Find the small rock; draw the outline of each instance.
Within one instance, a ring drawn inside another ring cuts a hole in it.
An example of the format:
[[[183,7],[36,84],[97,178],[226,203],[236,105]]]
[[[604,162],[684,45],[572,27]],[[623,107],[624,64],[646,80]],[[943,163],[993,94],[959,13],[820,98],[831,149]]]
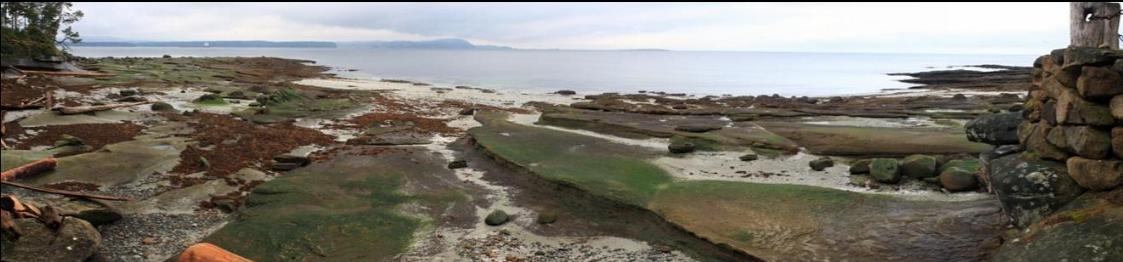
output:
[[[72,136],[68,134],[64,134],[54,143],[54,147],[59,148],[57,147],[74,146],[79,146],[84,145],[84,142],[79,138]]]
[[[702,133],[710,131],[722,129],[722,126],[712,125],[683,125],[681,126],[676,126],[675,129],[677,131],[689,132],[694,133]]]
[[[572,90],[558,90],[560,91],[556,91],[555,94],[564,95],[576,95],[576,92]]]
[[[866,174],[870,173],[870,167],[871,159],[862,159],[856,161],[852,163],[849,170],[850,174]]]
[[[675,141],[668,145],[668,149],[670,153],[677,154],[681,154],[694,152],[696,149],[694,143],[679,141]]]
[[[155,102],[150,107],[152,111],[165,112],[172,112],[176,111],[175,107],[170,104],[163,102]]]
[[[448,166],[449,169],[456,169],[468,167],[466,160],[456,160],[449,163]]]
[[[956,93],[958,94],[953,95],[952,98],[952,99],[956,100],[960,100],[960,101],[968,99],[967,98],[965,95]]]
[[[689,109],[689,106],[682,104],[677,104],[679,105],[674,105],[673,104],[672,109],[679,110],[684,110]]]
[[[1018,127],[1022,120],[1022,113],[1013,112],[1007,113],[983,116],[972,120],[966,123],[965,128],[968,140],[995,145],[1018,144]]]
[[[225,212],[230,213],[238,210],[238,206],[237,202],[231,199],[217,199],[219,200],[214,200],[213,203],[216,207]]]
[[[827,167],[831,167],[834,166],[834,160],[828,157],[823,157],[809,162],[809,165],[813,171],[822,171],[826,169]]]
[[[157,242],[156,238],[152,237],[147,237],[141,240],[142,244],[147,245],[152,245],[157,243]]]
[[[119,93],[120,95],[125,97],[134,96],[140,93],[137,90],[133,89],[123,89],[119,91]]]
[[[272,165],[272,170],[279,171],[288,171],[296,169],[301,167],[304,166],[298,163],[294,163],[278,162]]]
[[[501,210],[495,210],[488,215],[485,219],[485,224],[492,226],[498,226],[504,224],[510,220],[508,214]]]
[[[740,160],[743,161],[753,161],[758,159],[760,157],[754,152],[749,152],[739,157]]]
[[[476,113],[476,108],[466,108],[460,111],[459,110],[459,115],[465,116],[468,115],[474,115],[475,111]]]

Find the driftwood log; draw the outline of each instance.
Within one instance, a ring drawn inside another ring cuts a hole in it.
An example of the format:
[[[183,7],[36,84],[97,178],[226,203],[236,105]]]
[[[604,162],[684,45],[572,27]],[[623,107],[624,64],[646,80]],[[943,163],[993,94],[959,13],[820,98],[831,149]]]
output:
[[[130,107],[140,105],[148,104],[153,102],[148,101],[144,102],[140,102],[128,103],[93,106],[66,107],[55,108],[56,111],[63,115],[83,114],[86,113],[102,111],[125,107]]]
[[[1074,2],[1070,4],[1070,33],[1071,45],[1077,47],[1105,47],[1113,49],[1119,49],[1120,36],[1118,31],[1120,20],[1120,4],[1116,3],[1092,2]]]
[[[66,190],[61,190],[37,187],[13,182],[7,181],[0,181],[0,184],[22,188],[35,191],[73,197],[78,197],[82,198],[106,200],[117,201],[131,201],[131,199],[122,197],[101,195],[70,191]]]
[[[4,171],[0,175],[0,181],[8,181],[35,175],[54,169],[57,164],[57,160],[53,157],[49,157]]]

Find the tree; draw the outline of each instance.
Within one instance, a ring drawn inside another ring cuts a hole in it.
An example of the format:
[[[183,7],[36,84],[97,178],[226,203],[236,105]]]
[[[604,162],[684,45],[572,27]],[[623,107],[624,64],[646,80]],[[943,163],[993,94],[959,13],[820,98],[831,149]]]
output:
[[[84,15],[80,10],[75,10],[71,2],[1,2],[0,7],[2,14],[2,24],[0,24],[0,53],[5,59],[44,56],[66,56],[70,44],[81,42],[79,33],[73,30],[71,25],[81,19]]]

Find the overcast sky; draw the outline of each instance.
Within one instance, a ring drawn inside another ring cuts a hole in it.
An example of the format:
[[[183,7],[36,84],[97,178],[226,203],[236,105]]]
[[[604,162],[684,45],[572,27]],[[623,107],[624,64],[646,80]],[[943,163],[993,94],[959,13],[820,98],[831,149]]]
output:
[[[478,44],[504,45],[519,48],[608,49],[656,48],[682,50],[802,51],[821,52],[897,52],[920,53],[1037,54],[1068,45],[1068,3],[609,3],[487,3],[483,4],[461,3],[75,3],[86,17],[74,26],[87,40],[309,40],[324,41],[421,40],[443,38],[463,38]]]

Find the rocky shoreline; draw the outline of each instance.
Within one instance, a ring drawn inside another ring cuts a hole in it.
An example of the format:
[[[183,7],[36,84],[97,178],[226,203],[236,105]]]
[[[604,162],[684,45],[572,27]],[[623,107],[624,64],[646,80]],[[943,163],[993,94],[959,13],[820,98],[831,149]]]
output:
[[[991,178],[1010,155],[1020,155],[1017,119],[1037,105],[1024,102],[1041,73],[1039,68],[979,66],[993,71],[950,70],[906,74],[915,89],[845,97],[699,96],[661,92],[585,94],[564,90],[547,94],[466,87],[442,87],[396,79],[371,80],[340,78],[307,61],[266,58],[163,58],[83,58],[78,65],[102,73],[95,77],[34,75],[3,77],[4,135],[4,171],[53,155],[59,160],[52,171],[14,180],[32,186],[127,197],[132,200],[69,204],[66,199],[4,185],[4,193],[36,207],[68,208],[67,218],[93,224],[80,233],[99,237],[81,259],[116,261],[165,261],[194,243],[207,242],[254,260],[554,261],[591,260],[718,261],[741,260],[835,260],[858,256],[883,260],[993,260],[997,249],[1021,234],[1005,233],[1009,209]],[[24,240],[55,234],[44,230],[15,240],[5,228],[4,261],[53,249]],[[73,115],[24,107],[72,107],[139,102],[155,103]],[[1110,203],[1116,189],[1081,202],[1114,215],[1119,206],[1099,204],[1098,198]],[[83,211],[113,216],[108,218],[79,215]],[[16,219],[24,227],[38,222]],[[28,210],[20,216],[43,217]]]

